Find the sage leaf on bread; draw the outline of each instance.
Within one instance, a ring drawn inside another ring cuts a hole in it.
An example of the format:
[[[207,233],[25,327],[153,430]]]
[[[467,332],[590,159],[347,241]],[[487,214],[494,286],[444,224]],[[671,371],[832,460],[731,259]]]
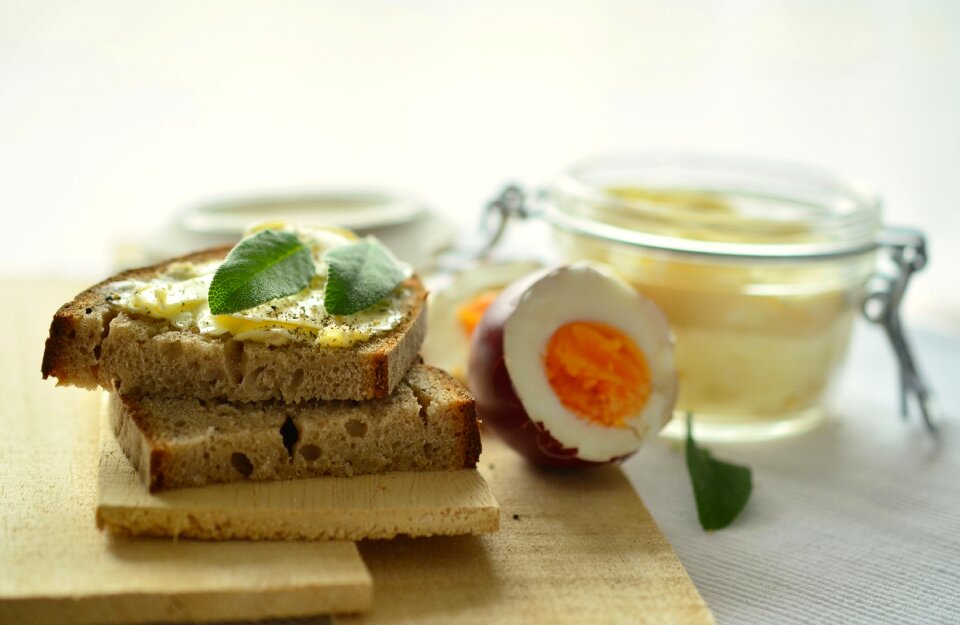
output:
[[[698,447],[692,436],[692,416],[687,416],[686,462],[693,488],[700,523],[704,530],[715,530],[724,528],[731,524],[745,506],[752,492],[752,471],[747,467],[721,461],[713,458],[709,451]]]
[[[328,278],[325,290],[325,308],[328,313],[336,315],[349,315],[371,307],[382,299],[406,278],[406,273],[394,256],[374,238],[369,237],[351,244],[334,248],[326,252],[324,259],[328,266]]]
[[[208,303],[212,314],[228,314],[248,309],[275,299],[295,294],[308,287],[316,271],[310,248],[303,243],[294,234],[267,229],[239,242],[231,251],[215,273],[208,291]]]

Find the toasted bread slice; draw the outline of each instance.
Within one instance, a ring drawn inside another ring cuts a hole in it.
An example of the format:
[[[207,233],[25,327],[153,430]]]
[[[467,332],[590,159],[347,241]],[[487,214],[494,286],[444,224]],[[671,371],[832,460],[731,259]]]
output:
[[[43,377],[55,376],[59,384],[91,388],[98,386],[130,396],[141,395],[246,401],[280,400],[290,402],[317,399],[363,400],[389,396],[415,361],[426,332],[425,289],[416,277],[409,278],[403,285],[411,290],[410,310],[397,327],[349,349],[294,342],[279,347],[252,341],[235,341],[231,336],[211,337],[176,328],[167,321],[129,313],[108,301],[112,283],[128,280],[149,280],[177,261],[198,263],[224,258],[231,248],[226,246],[180,257],[157,265],[123,272],[82,292],[54,315],[42,363]]]
[[[337,401],[313,401],[292,405],[275,402],[234,403],[191,399],[139,397],[111,394],[111,423],[123,450],[151,491],[242,480],[271,480],[323,476],[347,476],[394,471],[451,470],[476,467],[481,446],[473,399],[458,382],[441,370],[424,365],[415,365],[390,397],[363,402]]]

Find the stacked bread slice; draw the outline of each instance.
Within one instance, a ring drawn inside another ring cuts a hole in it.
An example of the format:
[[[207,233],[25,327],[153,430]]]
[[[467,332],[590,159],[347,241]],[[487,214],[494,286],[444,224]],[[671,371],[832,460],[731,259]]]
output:
[[[349,347],[331,346],[312,341],[266,342],[240,339],[229,333],[209,337],[190,327],[123,307],[116,295],[118,289],[173,274],[185,263],[212,263],[224,258],[230,249],[223,247],[179,258],[157,265],[121,273],[84,291],[55,314],[44,354],[42,373],[68,385],[111,391],[110,414],[116,439],[150,491],[243,480],[271,480],[323,476],[347,476],[394,471],[451,470],[476,467],[481,445],[472,398],[458,382],[441,370],[421,364],[417,355],[425,333],[425,287],[412,275],[398,287],[403,294],[402,317],[393,326]]]

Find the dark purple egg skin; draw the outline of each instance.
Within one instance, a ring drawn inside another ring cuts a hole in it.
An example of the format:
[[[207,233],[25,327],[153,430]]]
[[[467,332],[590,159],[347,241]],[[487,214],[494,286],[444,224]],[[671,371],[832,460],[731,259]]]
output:
[[[577,449],[564,447],[540,423],[532,421],[515,390],[504,360],[504,328],[526,290],[547,272],[539,272],[513,283],[490,305],[474,332],[468,362],[468,385],[475,398],[478,417],[489,426],[512,448],[533,463],[544,466],[575,468],[603,466],[609,463],[583,460],[577,457]]]

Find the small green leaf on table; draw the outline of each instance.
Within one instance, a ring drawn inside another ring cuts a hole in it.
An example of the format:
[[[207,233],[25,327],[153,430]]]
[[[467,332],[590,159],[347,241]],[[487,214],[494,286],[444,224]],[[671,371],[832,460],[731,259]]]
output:
[[[692,417],[687,415],[686,461],[692,484],[700,523],[704,530],[717,530],[729,526],[744,508],[752,492],[752,474],[750,468],[714,459],[708,450],[699,448],[694,441],[692,434]]]

